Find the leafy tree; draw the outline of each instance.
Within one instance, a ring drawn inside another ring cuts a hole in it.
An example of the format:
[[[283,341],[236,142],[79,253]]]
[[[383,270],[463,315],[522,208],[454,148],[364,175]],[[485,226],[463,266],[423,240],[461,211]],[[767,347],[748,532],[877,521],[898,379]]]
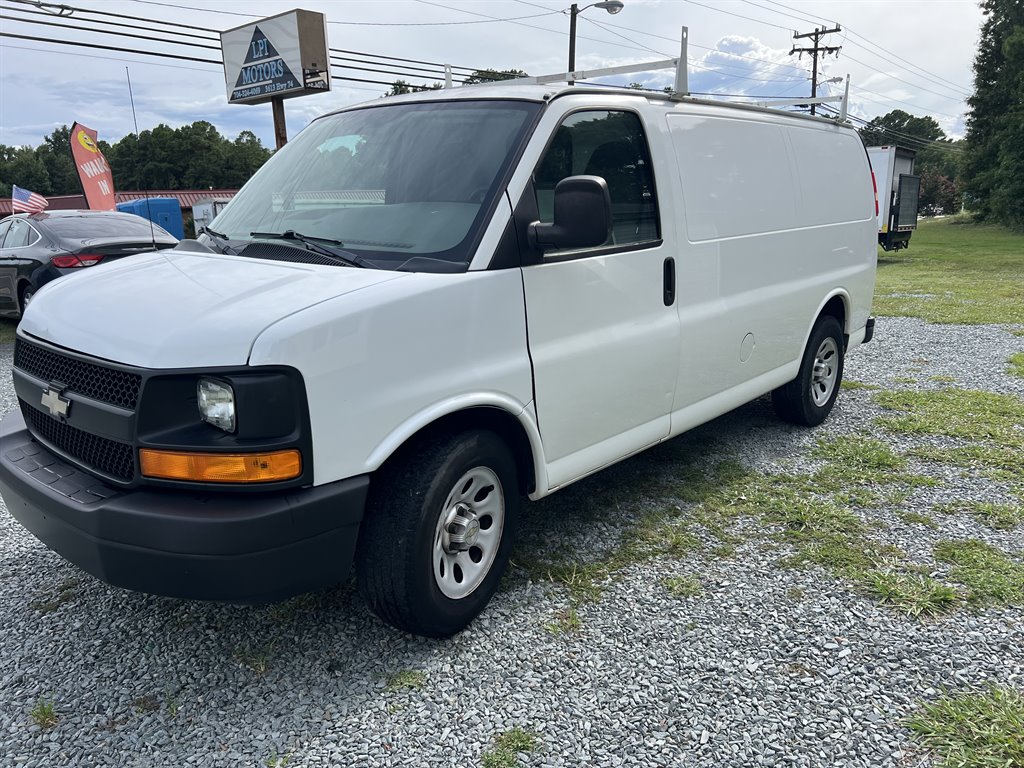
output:
[[[964,171],[969,202],[981,218],[997,221],[1024,230],[1024,136],[1024,4],[1018,0],[983,0],[980,4],[986,19],[982,27],[978,51],[974,64],[975,92],[968,100],[970,110],[967,120],[967,148]]]
[[[20,187],[45,195],[50,194],[51,185],[49,175],[45,166],[32,148],[28,147],[21,147],[17,148],[0,145],[0,197],[11,197],[12,185],[16,184]]]
[[[514,69],[504,70],[484,69],[475,71],[463,81],[464,85],[513,79],[528,76],[526,72]]]
[[[899,144],[916,149],[924,143],[945,138],[944,132],[932,116],[918,117],[898,109],[890,112],[883,116],[875,118],[859,131],[863,142],[867,146]],[[921,141],[907,141],[905,137],[910,137]]]
[[[49,176],[50,184],[48,191],[40,194],[64,195],[81,193],[81,186],[71,151],[71,131],[69,126],[65,125],[54,131],[44,139],[44,143],[36,149],[36,153],[45,167]]]

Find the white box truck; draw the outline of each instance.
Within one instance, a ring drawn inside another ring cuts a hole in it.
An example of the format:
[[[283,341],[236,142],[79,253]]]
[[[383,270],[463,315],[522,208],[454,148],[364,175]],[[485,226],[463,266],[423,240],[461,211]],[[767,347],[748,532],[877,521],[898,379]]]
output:
[[[46,545],[110,584],[162,595],[239,602],[275,600],[343,580],[354,565],[360,591],[378,616],[402,629],[436,637],[458,632],[486,606],[509,559],[522,495],[535,500],[767,393],[784,420],[813,427],[826,419],[840,391],[845,356],[873,335],[871,308],[876,266],[875,204],[868,158],[855,130],[829,119],[622,88],[514,84],[472,86],[376,100],[317,118],[260,169],[199,239],[47,286],[37,294],[17,331],[13,375],[20,406],[0,423],[0,489],[9,512]]]
[[[920,177],[913,174],[916,151],[894,145],[867,147],[868,154],[876,184],[878,200],[878,243],[886,251],[908,248],[911,235],[917,226]]]

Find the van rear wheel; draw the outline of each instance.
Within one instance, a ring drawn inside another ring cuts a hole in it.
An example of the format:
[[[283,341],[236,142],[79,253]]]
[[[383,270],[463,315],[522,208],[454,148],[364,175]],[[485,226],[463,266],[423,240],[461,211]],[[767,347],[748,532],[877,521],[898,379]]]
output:
[[[363,599],[381,619],[404,631],[431,637],[447,637],[465,628],[486,606],[496,590],[510,554],[518,512],[519,500],[515,461],[502,440],[490,431],[473,431],[423,441],[385,467],[372,481],[370,499],[362,527],[356,558],[357,580]]]
[[[788,422],[805,426],[815,426],[823,422],[830,412],[838,395],[842,379],[845,343],[842,328],[837,319],[831,316],[823,316],[815,326],[807,343],[797,377],[793,380],[772,392],[772,402],[778,416]]]

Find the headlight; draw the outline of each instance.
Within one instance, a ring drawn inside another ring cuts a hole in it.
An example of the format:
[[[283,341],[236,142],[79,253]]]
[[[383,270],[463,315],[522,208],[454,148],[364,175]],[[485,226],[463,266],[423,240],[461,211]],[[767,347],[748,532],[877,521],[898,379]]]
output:
[[[197,390],[199,412],[202,420],[227,432],[232,433],[236,431],[235,401],[233,388],[226,382],[209,378],[201,378],[198,383]]]

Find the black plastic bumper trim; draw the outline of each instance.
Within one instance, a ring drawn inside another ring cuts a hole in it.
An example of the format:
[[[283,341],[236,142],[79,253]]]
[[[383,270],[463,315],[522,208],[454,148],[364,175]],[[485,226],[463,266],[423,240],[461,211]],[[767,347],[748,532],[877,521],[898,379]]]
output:
[[[192,493],[160,489],[128,490],[107,485],[58,458],[30,436],[19,411],[10,412],[0,423],[0,491],[11,515],[48,547],[96,577],[115,586],[165,596],[255,604],[280,599],[341,581],[349,575],[369,484],[369,475],[359,476],[320,486],[259,494]]]
[[[869,342],[873,339],[875,327],[875,317],[868,317],[865,327],[865,336],[861,343],[865,344]]]

